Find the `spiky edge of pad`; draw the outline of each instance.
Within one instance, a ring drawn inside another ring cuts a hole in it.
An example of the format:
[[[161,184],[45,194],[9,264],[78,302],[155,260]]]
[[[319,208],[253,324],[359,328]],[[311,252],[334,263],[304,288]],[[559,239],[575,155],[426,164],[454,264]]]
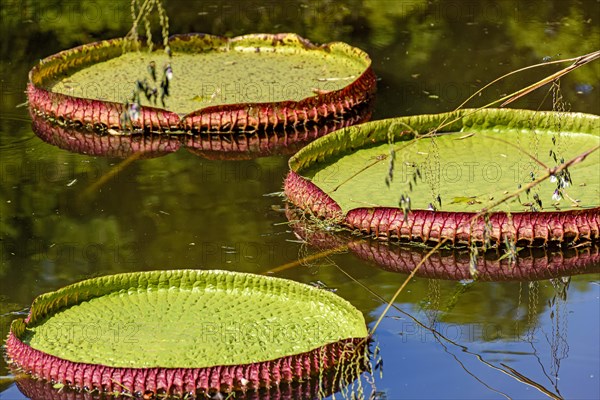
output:
[[[236,392],[231,396],[231,400],[291,400],[295,399],[318,400],[337,392],[349,383],[349,379],[354,380],[368,368],[358,360],[356,364],[342,375],[334,371],[309,379],[291,383],[287,383],[267,389],[251,390],[244,392]],[[96,390],[79,390],[61,386],[60,391],[50,382],[25,376],[16,378],[16,383],[20,391],[29,398],[37,400],[103,400],[107,398],[106,394]],[[187,393],[177,396],[147,391],[136,393],[113,394],[115,400],[131,400],[132,396],[136,398],[151,399],[177,398],[191,400],[205,400],[221,398],[227,398],[228,394],[220,396],[215,392],[205,392]]]
[[[491,228],[486,236],[491,242],[500,245],[504,244],[507,240],[524,246],[573,243],[598,240],[600,236],[600,207],[582,210],[539,212],[515,212],[510,214],[503,212],[491,212],[487,222],[481,217],[474,219],[477,214],[473,212],[452,212],[421,210],[413,210],[407,214],[406,220],[402,209],[387,207],[361,208],[354,209],[343,215],[339,206],[333,199],[314,184],[291,170],[285,179],[284,190],[287,197],[294,205],[321,218],[338,221],[341,226],[381,240],[390,240],[426,242],[438,242],[444,238],[449,244],[458,245],[482,244],[485,240],[486,225]]]
[[[363,338],[351,338],[332,343],[306,353],[284,357],[274,360],[243,365],[205,367],[207,368],[121,368],[99,365],[73,362],[53,356],[32,348],[21,341],[13,331],[20,329],[17,321],[13,322],[6,344],[7,355],[9,363],[35,378],[61,383],[73,388],[112,392],[144,393],[148,391],[173,395],[218,391],[222,392],[243,391],[274,387],[315,377],[322,371],[328,371],[348,361],[367,339]]]

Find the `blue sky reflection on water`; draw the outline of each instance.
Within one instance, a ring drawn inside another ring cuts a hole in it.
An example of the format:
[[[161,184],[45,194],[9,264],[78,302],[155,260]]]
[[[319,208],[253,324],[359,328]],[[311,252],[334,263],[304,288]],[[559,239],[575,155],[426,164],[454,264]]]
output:
[[[517,332],[513,330],[502,332],[484,320],[478,323],[464,325],[455,323],[435,322],[431,330],[424,313],[414,312],[411,304],[397,304],[400,308],[412,315],[420,315],[426,326],[420,326],[408,316],[395,310],[384,320],[376,336],[384,356],[384,379],[377,383],[377,389],[388,393],[390,398],[420,398],[427,392],[426,398],[483,398],[490,399],[503,398],[502,392],[511,398],[534,399],[544,397],[538,389],[519,381],[519,377],[507,368],[513,369],[556,394],[562,394],[567,398],[589,398],[598,389],[599,381],[598,347],[589,345],[600,333],[600,318],[597,311],[600,288],[596,282],[589,282],[590,290],[587,294],[571,292],[569,302],[553,309],[546,308],[532,331]],[[381,306],[375,314],[383,311]],[[500,335],[502,339],[491,339]]]

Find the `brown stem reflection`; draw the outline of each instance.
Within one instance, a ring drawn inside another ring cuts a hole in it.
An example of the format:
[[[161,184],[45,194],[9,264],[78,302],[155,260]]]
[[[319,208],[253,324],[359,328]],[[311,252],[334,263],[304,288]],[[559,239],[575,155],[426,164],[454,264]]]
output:
[[[569,347],[567,338],[568,328],[567,294],[571,281],[571,277],[564,277],[560,278],[549,279],[554,289],[554,294],[547,304],[550,311],[550,318],[552,322],[550,335],[546,332],[540,332],[535,323],[537,310],[539,306],[539,287],[537,282],[533,282],[529,283],[528,292],[528,300],[527,331],[525,337],[542,372],[559,396],[560,394],[559,385],[559,374],[561,361],[568,357]],[[546,369],[543,362],[535,340],[536,335],[543,335],[550,350],[551,356],[549,370]]]

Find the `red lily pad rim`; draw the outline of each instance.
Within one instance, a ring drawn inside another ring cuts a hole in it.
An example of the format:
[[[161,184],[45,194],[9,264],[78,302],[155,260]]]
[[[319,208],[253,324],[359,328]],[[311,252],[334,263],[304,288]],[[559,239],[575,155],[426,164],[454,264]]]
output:
[[[319,218],[328,220],[334,224],[382,240],[392,240],[437,243],[443,240],[450,245],[481,245],[488,241],[496,246],[503,246],[509,243],[526,246],[574,244],[600,240],[600,206],[586,209],[561,211],[521,212],[508,213],[499,211],[490,212],[487,219],[476,212],[454,212],[419,210],[411,210],[406,217],[400,208],[388,207],[364,207],[351,209],[345,215],[338,203],[316,185],[300,173],[303,169],[323,159],[370,144],[387,141],[387,130],[374,129],[385,120],[368,122],[357,127],[345,128],[313,142],[296,153],[289,161],[290,170],[284,182],[284,191],[289,201],[298,208]],[[396,119],[399,124],[411,127],[417,126],[424,132],[437,128],[442,122],[455,121],[438,132],[457,131],[464,127],[488,127],[492,124],[531,129],[531,121],[535,121],[541,129],[553,123],[551,116],[558,113],[507,109],[493,109],[477,110],[466,109],[454,112],[430,115],[405,117]],[[600,116],[578,113],[560,113],[573,116],[573,127],[599,134]],[[369,131],[373,126],[373,131],[367,135],[351,135],[352,130]]]
[[[310,245],[320,251],[335,249],[344,246],[357,257],[389,272],[410,274],[419,263],[424,262],[415,275],[426,278],[460,281],[465,280],[474,280],[488,282],[513,281],[539,281],[561,277],[600,272],[600,244],[591,244],[587,246],[576,246],[572,248],[529,248],[521,249],[512,260],[494,249],[472,257],[470,249],[441,248],[428,256],[432,248],[423,244],[405,243],[387,243],[367,237],[358,237],[346,231],[326,231],[318,228],[312,219],[302,217],[302,211],[288,205],[286,209],[286,216],[296,236]]]
[[[20,340],[14,330],[22,329],[23,320],[15,320],[11,326],[11,330],[6,341],[8,363],[18,371],[22,371],[33,378],[62,384],[74,389],[116,393],[147,393],[176,395],[218,392],[246,391],[277,387],[281,384],[287,384],[317,377],[321,373],[330,372],[338,366],[355,360],[368,357],[367,353],[369,338],[351,338],[328,344],[311,351],[275,360],[235,366],[218,366],[202,368],[134,368],[112,367],[68,361],[31,348]]]
[[[173,52],[218,50],[222,51],[250,45],[257,47],[295,46],[310,51],[336,52],[364,61],[364,71],[350,84],[341,89],[314,95],[298,101],[284,101],[264,103],[245,103],[210,106],[182,115],[161,108],[146,106],[140,107],[140,118],[132,123],[135,129],[150,129],[162,131],[243,131],[321,121],[325,118],[341,117],[349,110],[370,100],[375,92],[376,82],[369,57],[364,51],[342,42],[334,42],[318,46],[294,33],[268,34],[251,34],[230,38],[199,33],[173,35],[169,39],[169,45]],[[121,116],[126,110],[125,104],[121,103],[76,97],[50,91],[44,86],[58,75],[122,55],[125,39],[117,38],[83,45],[54,54],[44,59],[29,72],[28,95],[29,103],[37,112],[48,117],[94,125],[99,129],[124,129]]]
[[[39,115],[31,107],[29,108],[33,131],[42,140],[52,145],[71,152],[95,156],[125,158],[134,154],[141,158],[160,157],[177,151],[183,147],[193,154],[207,159],[240,160],[267,156],[293,154],[313,140],[339,129],[370,120],[371,108],[360,106],[350,111],[344,119],[329,119],[320,124],[291,126],[281,130],[271,130],[242,133],[204,133],[191,135],[185,134],[157,134],[153,133],[139,134],[122,132],[122,134],[99,134],[91,127],[50,120]]]

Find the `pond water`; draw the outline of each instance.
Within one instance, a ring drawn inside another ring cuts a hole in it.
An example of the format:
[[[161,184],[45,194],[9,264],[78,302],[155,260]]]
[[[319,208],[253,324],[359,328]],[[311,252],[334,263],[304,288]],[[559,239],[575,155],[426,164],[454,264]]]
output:
[[[122,160],[74,154],[45,143],[34,134],[24,102],[28,70],[42,57],[83,43],[125,35],[130,25],[129,4],[103,0],[72,2],[10,0],[2,2],[0,144],[0,336],[5,337],[11,320],[19,316],[37,295],[92,276],[131,271],[178,268],[221,269],[277,275],[306,283],[321,281],[361,310],[371,328],[393,294],[407,276],[406,271],[392,272],[345,250],[283,269],[278,267],[319,252],[302,242],[287,223],[281,193],[289,156],[275,156],[243,161],[208,160],[184,151],[146,160],[136,160],[115,170]],[[208,1],[168,1],[171,33],[196,31],[234,36],[254,32],[295,32],[315,42],[345,41],[370,53],[379,82],[373,119],[452,110],[484,84],[505,73],[547,59],[574,57],[600,49],[600,2],[592,0],[572,1],[422,1],[418,0],[308,1]],[[520,280],[473,281],[449,276],[414,277],[377,330],[375,337],[384,365],[382,377],[376,372],[374,384],[380,399],[600,398],[600,266],[595,248],[585,257],[596,260],[572,276],[522,274]],[[595,62],[561,79],[563,106],[572,111],[600,114],[600,64]],[[529,71],[495,87],[475,99],[473,105],[483,105],[540,78],[549,69]],[[552,98],[544,89],[512,104],[514,108],[552,109]],[[10,380],[0,379],[0,399],[25,399]],[[4,362],[0,361],[0,378],[10,375]],[[101,177],[116,171],[103,185],[95,185]]]

